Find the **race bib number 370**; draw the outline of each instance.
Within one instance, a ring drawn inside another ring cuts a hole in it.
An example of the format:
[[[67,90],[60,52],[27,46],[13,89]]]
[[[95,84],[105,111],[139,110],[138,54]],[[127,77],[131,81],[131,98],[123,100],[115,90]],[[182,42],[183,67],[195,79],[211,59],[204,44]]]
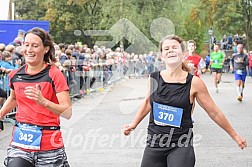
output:
[[[17,146],[25,149],[40,150],[40,145],[41,141],[42,133],[41,129],[35,126],[30,126],[26,124],[18,124],[15,128],[15,129],[13,137],[13,142],[12,140],[11,145]]]
[[[168,126],[179,127],[181,126],[181,122],[183,113],[183,109],[181,108],[174,107],[153,102],[153,108],[154,120],[155,124],[163,126]]]

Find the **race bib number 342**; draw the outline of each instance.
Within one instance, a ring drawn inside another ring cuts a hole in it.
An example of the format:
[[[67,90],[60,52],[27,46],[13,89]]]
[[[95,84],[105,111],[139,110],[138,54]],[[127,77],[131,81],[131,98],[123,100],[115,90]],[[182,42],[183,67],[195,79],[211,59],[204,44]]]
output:
[[[183,112],[183,110],[184,109],[171,106],[161,104],[154,102],[153,103],[153,108],[154,120],[155,124],[163,126],[170,126],[177,127],[181,127],[181,123]]]
[[[15,129],[13,137],[13,142],[12,140],[11,145],[17,146],[25,149],[40,150],[40,145],[41,141],[42,133],[41,129],[35,126],[30,126],[26,124],[18,124],[15,128]]]

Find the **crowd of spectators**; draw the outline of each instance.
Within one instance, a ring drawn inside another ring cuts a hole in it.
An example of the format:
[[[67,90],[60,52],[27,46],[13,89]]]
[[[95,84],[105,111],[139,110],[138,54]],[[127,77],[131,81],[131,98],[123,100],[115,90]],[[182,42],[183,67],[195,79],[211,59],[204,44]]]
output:
[[[138,54],[123,52],[120,47],[113,49],[95,45],[92,48],[86,45],[70,44],[65,44],[61,43],[59,44],[55,44],[55,53],[57,61],[55,65],[64,73],[72,95],[84,95],[94,88],[95,83],[102,83],[103,88],[104,87],[118,78],[139,78],[147,76],[154,71],[164,69],[165,66],[159,57],[152,51],[145,54]],[[0,88],[8,94],[9,90],[8,81],[8,73],[12,70],[16,69],[25,64],[22,51],[22,38],[18,36],[11,43],[7,45],[0,43]],[[224,35],[220,43],[222,50],[233,50],[234,54],[236,51],[236,45],[239,43],[244,43],[246,36],[241,36],[237,35],[229,36]],[[6,97],[0,89],[0,98]],[[225,63],[228,63],[228,57]],[[1,98],[0,103],[1,105]]]
[[[237,51],[237,45],[239,44],[243,44],[246,49],[246,36],[244,33],[243,35],[235,34],[236,35],[231,36],[233,35],[225,36],[227,35],[223,35],[223,37],[220,42],[221,45],[221,49],[224,50],[233,50],[234,53],[238,52]]]
[[[55,44],[55,54],[57,61],[55,64],[62,72],[65,76],[70,89],[71,96],[81,96],[87,94],[90,90],[94,90],[94,86],[97,83],[102,83],[102,87],[107,87],[105,86],[117,79],[125,78],[139,78],[147,76],[155,70],[161,70],[165,67],[160,59],[152,51],[147,54],[138,54],[123,52],[120,47],[113,49],[95,45],[92,48],[86,45],[66,44],[60,43],[62,44]],[[8,79],[8,73],[12,70],[17,69],[25,63],[23,58],[22,47],[22,41],[15,37],[15,40],[8,45],[0,43],[0,88],[8,94],[9,90]]]

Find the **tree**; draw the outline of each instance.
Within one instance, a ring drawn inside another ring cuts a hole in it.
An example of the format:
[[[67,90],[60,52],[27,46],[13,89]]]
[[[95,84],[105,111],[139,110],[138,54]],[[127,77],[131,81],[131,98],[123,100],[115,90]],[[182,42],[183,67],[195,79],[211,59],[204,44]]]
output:
[[[75,1],[69,0],[66,2],[65,0],[61,0],[55,1],[47,0],[46,4],[46,8],[48,9],[43,19],[48,20],[51,22],[51,32],[50,32],[54,38],[55,41],[59,43],[59,42],[70,43],[74,43],[78,41],[81,41],[85,43],[91,44],[92,40],[84,35],[83,34],[83,31],[87,29],[92,29],[96,26],[99,19],[98,14],[100,6],[99,7],[99,2],[98,0],[88,1],[80,0],[82,1]],[[74,34],[75,30],[81,30],[82,34],[81,36],[77,36]]]
[[[57,44],[58,43],[74,43],[80,41],[91,46],[97,41],[106,41],[112,40],[112,36],[88,36],[83,33],[89,30],[108,30],[121,19],[126,19],[132,23],[140,32],[157,46],[159,39],[155,38],[151,32],[154,28],[155,33],[159,33],[160,37],[166,35],[161,33],[163,27],[170,31],[170,28],[167,22],[155,24],[152,22],[161,18],[172,21],[172,28],[175,27],[175,32],[177,35],[181,35],[186,39],[196,39],[199,44],[204,40],[204,34],[205,24],[201,24],[203,19],[200,17],[208,15],[202,11],[199,15],[199,9],[194,7],[192,11],[191,8],[201,0],[188,1],[156,0],[94,0],[39,0],[16,0],[16,9],[19,19],[38,20],[46,20],[50,21],[50,33]],[[132,34],[126,38],[117,37],[121,41],[115,46],[118,46],[123,43],[125,47],[125,49],[132,44],[133,44],[137,34]],[[113,31],[125,31],[125,35],[130,29],[130,27],[126,25],[122,25],[123,27]],[[139,48],[143,47],[144,43],[139,43]],[[74,33],[78,30],[78,34]],[[199,50],[202,47],[198,47]]]
[[[250,39],[252,39],[252,32],[251,34],[252,28],[252,0],[240,0],[240,11],[242,12],[244,23],[244,27],[246,35],[246,40],[248,51],[251,47],[252,49],[252,42],[250,42]]]
[[[192,7],[191,12],[190,10],[190,15],[186,17],[185,26],[186,27],[184,27],[186,31],[184,32],[188,35],[184,35],[186,40],[194,40],[197,44],[196,52],[201,53],[203,51],[204,43],[205,29],[202,25],[202,22],[199,16],[200,14],[196,7]]]
[[[44,6],[44,2],[40,0],[16,0],[14,1],[15,5],[15,19],[18,20],[41,20],[41,17],[45,15],[46,9]]]
[[[252,8],[252,0],[238,0],[240,1],[232,0],[200,0],[201,4],[199,8],[202,11],[207,11],[205,12],[209,14],[208,15],[204,15],[207,24],[207,26],[210,22],[216,31],[217,30],[220,34],[224,35],[225,34],[229,34],[229,35],[238,33],[239,34],[246,34],[247,38],[247,47],[251,46],[250,42],[251,36],[251,24],[252,18],[251,14]]]

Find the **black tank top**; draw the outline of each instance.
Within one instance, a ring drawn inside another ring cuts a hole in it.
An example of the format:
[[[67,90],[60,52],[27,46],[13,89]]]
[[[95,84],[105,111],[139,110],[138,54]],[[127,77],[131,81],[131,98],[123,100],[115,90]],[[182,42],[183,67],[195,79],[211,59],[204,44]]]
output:
[[[191,112],[193,104],[190,103],[190,96],[191,82],[193,77],[194,76],[188,73],[186,80],[186,83],[168,83],[164,81],[159,72],[155,72],[150,75],[151,79],[150,89],[151,93],[150,97],[151,109],[149,122],[148,131],[147,145],[151,147],[163,147],[165,143],[168,144],[164,147],[173,147],[180,142],[191,139],[193,136],[191,129],[193,126],[191,116]],[[180,114],[180,116],[174,116],[177,118],[179,117],[180,122],[178,125],[168,124],[163,125],[162,123],[158,122],[160,118],[173,120],[173,117],[169,117],[169,113],[162,113],[166,110],[160,110],[160,108],[164,108],[172,111],[174,110]],[[188,135],[188,137],[181,140],[184,135]],[[160,145],[160,142],[163,142],[163,144]],[[177,111],[177,107],[178,109],[180,112]]]

